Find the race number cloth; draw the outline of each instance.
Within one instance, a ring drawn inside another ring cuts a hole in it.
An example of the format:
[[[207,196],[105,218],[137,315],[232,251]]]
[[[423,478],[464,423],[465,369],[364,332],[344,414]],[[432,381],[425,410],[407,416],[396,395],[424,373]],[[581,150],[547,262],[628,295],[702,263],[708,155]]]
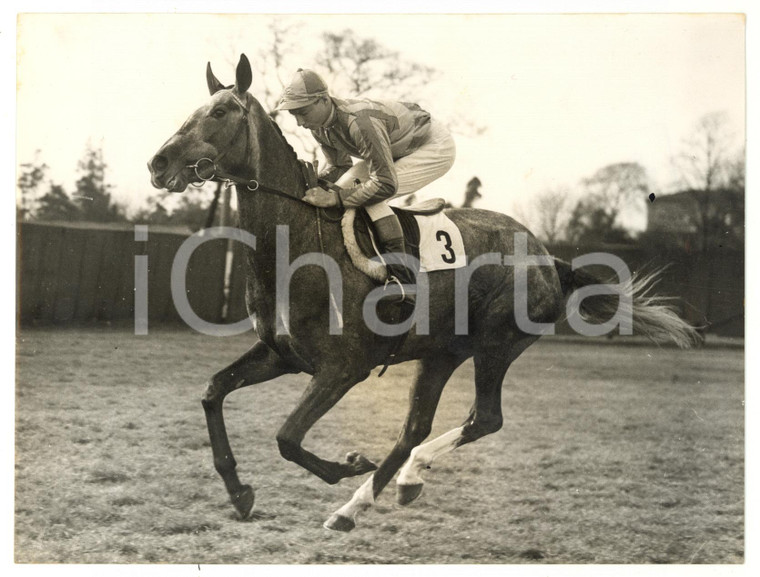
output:
[[[438,270],[453,269],[462,267],[466,265],[466,256],[461,233],[456,225],[442,212],[441,212],[433,215],[414,215],[420,230],[420,244],[419,242],[421,270],[427,272]]]

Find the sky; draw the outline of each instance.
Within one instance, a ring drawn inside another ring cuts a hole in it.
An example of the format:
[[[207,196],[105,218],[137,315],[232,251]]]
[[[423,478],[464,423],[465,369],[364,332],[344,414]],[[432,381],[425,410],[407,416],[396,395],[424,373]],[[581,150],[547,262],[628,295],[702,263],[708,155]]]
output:
[[[313,60],[321,32],[350,29],[360,36],[373,38],[407,59],[436,68],[440,76],[417,95],[421,105],[443,121],[460,112],[488,130],[478,138],[456,133],[457,159],[451,172],[419,193],[420,199],[438,195],[460,204],[466,182],[475,175],[483,182],[478,206],[513,214],[544,188],[573,185],[609,163],[638,162],[648,170],[656,192],[674,192],[678,174],[671,162],[701,116],[712,111],[726,111],[739,146],[744,138],[745,93],[744,18],[733,14],[584,14],[431,14],[279,15],[280,20],[301,25],[291,59],[293,71],[300,66],[320,70]],[[144,206],[154,192],[145,163],[193,110],[208,100],[204,68],[209,60],[220,80],[232,83],[237,55],[244,51],[253,61],[262,48],[270,15],[257,14],[23,14],[18,21],[17,66],[17,163],[33,161],[38,149],[54,180],[71,193],[77,177],[76,166],[88,144],[102,147],[115,199],[133,209]],[[626,208],[630,225],[643,229],[644,199]]]

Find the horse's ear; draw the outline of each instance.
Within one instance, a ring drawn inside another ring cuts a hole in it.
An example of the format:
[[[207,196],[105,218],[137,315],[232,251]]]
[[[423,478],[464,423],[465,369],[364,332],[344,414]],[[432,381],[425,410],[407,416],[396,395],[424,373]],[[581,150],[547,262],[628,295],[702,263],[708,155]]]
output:
[[[247,92],[252,82],[252,72],[250,63],[245,54],[241,54],[239,62],[236,71],[236,82],[235,89],[241,94]]]
[[[210,62],[207,63],[206,76],[208,88],[211,95],[224,88],[224,87],[221,83],[214,75],[211,68]]]

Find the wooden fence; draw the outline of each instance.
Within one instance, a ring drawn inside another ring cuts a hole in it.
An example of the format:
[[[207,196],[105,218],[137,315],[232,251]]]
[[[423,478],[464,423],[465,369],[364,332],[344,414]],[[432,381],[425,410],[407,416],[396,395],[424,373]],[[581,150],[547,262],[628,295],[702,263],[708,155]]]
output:
[[[20,223],[18,231],[18,272],[17,311],[21,323],[54,324],[97,321],[104,322],[128,321],[134,318],[135,302],[135,257],[142,254],[148,256],[148,317],[150,322],[180,322],[181,318],[174,305],[170,281],[172,263],[179,248],[189,235],[150,227],[148,240],[135,241],[135,228],[126,225],[106,227],[87,224],[56,224]],[[197,315],[208,322],[221,322],[225,297],[223,292],[227,241],[219,239],[203,243],[191,256],[186,275],[186,287],[188,300]]]
[[[191,233],[150,227],[147,241],[136,241],[134,226],[98,226],[90,224],[58,224],[20,223],[18,230],[18,289],[17,310],[20,323],[53,324],[130,321],[134,318],[135,298],[135,256],[148,256],[148,318],[150,323],[182,322],[172,297],[170,279],[172,264],[179,248]],[[624,260],[632,271],[668,265],[657,292],[679,297],[675,303],[683,317],[697,325],[708,325],[708,332],[732,336],[744,336],[744,252],[720,249],[703,255],[652,247],[576,247],[557,245],[549,247],[551,254],[569,261],[580,255],[598,251],[610,252]],[[247,316],[245,304],[244,244],[232,242],[232,264],[225,292],[225,261],[228,242],[224,239],[214,239],[202,244],[192,253],[186,275],[187,298],[195,313],[205,321],[216,323],[239,321]],[[612,272],[605,267],[600,267],[598,271],[608,277]],[[560,326],[558,332],[568,332],[570,327]]]

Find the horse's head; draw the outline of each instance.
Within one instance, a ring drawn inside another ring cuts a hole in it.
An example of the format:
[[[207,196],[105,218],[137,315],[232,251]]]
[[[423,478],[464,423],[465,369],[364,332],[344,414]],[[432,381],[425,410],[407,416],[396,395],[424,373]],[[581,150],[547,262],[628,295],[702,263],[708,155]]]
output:
[[[251,65],[245,55],[241,55],[236,71],[236,80],[234,86],[226,87],[214,76],[209,62],[206,72],[207,82],[211,97],[209,102],[197,109],[148,162],[152,184],[157,188],[164,188],[172,192],[183,192],[189,183],[210,178],[215,170],[223,170],[228,173],[244,170],[250,150],[249,115],[253,97],[247,93],[252,81]]]

